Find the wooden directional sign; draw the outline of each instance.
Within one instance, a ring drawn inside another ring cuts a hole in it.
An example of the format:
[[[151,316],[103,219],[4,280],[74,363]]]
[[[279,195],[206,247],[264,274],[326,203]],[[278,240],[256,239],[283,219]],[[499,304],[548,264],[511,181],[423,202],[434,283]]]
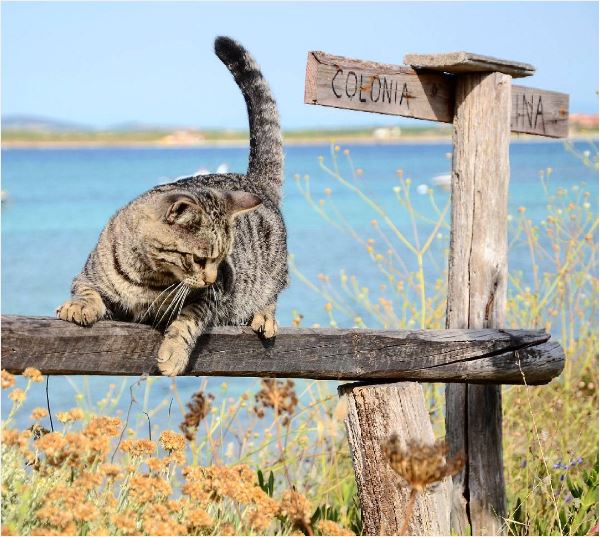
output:
[[[334,56],[323,52],[309,52],[306,72],[305,103],[451,123],[454,116],[455,90],[455,76],[426,65],[425,56],[411,55],[406,58],[418,60],[419,69]],[[566,94],[512,85],[511,131],[559,138],[568,136],[568,120],[569,98]],[[449,59],[447,69],[457,72],[475,64],[484,66],[488,58],[471,56],[464,60]],[[533,73],[533,67],[523,63],[521,68],[517,71],[512,64],[511,76],[526,76]],[[503,66],[499,64],[496,68],[501,72]]]

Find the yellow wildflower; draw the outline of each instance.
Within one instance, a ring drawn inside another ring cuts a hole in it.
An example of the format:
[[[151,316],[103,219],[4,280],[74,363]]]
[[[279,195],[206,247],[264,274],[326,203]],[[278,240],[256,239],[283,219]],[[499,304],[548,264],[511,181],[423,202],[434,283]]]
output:
[[[146,463],[150,471],[155,472],[159,472],[163,470],[169,465],[170,459],[168,458],[161,459],[159,458],[152,457],[147,459]]]
[[[123,452],[127,453],[133,457],[141,457],[146,455],[150,455],[155,452],[156,448],[155,442],[145,439],[136,440],[134,439],[127,439],[122,442],[120,448]]]
[[[43,418],[48,416],[48,412],[45,408],[41,407],[37,407],[35,408],[34,408],[31,414],[31,419],[35,421],[37,421]]]
[[[116,436],[120,433],[121,421],[119,418],[115,418],[102,416],[98,416],[92,418],[86,427],[83,432],[88,438],[99,438],[109,436]]]
[[[67,423],[83,419],[84,415],[83,411],[79,408],[74,408],[69,411],[63,412],[57,412],[57,416],[58,420],[62,423]]]
[[[25,391],[19,388],[15,388],[14,390],[10,392],[8,397],[13,401],[16,403],[21,403],[26,400],[26,395]]]
[[[74,519],[84,522],[92,522],[98,517],[99,513],[98,509],[90,502],[85,502],[76,506],[73,512]]]
[[[29,378],[34,382],[43,382],[43,377],[41,373],[38,369],[32,367],[28,367],[23,371],[23,376]]]
[[[317,528],[320,534],[324,536],[354,536],[355,534],[351,531],[330,520],[320,520],[317,525]]]
[[[209,528],[214,524],[212,517],[204,510],[200,508],[195,508],[188,511],[185,520],[191,533],[198,529]]]
[[[184,535],[186,529],[183,525],[178,523],[170,517],[169,511],[163,504],[154,504],[151,509],[146,509],[143,515],[143,526],[146,533],[150,535],[163,536]]]
[[[185,446],[185,439],[183,435],[176,433],[172,431],[163,431],[160,436],[159,441],[164,449],[170,452],[182,450]]]
[[[111,516],[111,521],[122,534],[127,535],[135,535],[138,533],[137,529],[137,525],[136,516],[134,512],[128,510],[121,513],[116,513]]]
[[[288,518],[289,521],[297,528],[303,530],[309,528],[311,513],[311,507],[309,501],[301,494],[294,490],[289,490],[283,493],[280,506],[279,514]]]
[[[189,501],[185,499],[181,499],[177,500],[169,500],[165,503],[170,512],[175,513],[179,513],[184,509],[189,507],[190,505]]]
[[[101,472],[110,479],[114,479],[120,476],[121,472],[121,467],[117,465],[113,464],[103,464],[100,468]]]
[[[23,454],[28,455],[30,454],[28,450],[29,442],[33,434],[31,430],[27,430],[21,431],[10,429],[2,429],[2,443],[7,446],[14,446],[18,448]]]
[[[227,523],[225,524],[220,525],[218,530],[217,535],[224,536],[233,536],[237,535],[235,528],[232,524]]]
[[[67,509],[63,509],[52,506],[44,506],[36,512],[37,517],[40,521],[48,523],[59,528],[65,528],[73,519],[73,514]]]
[[[74,481],[74,486],[81,488],[82,490],[89,491],[93,490],[101,484],[104,477],[100,474],[89,471],[85,471]]]
[[[171,493],[171,487],[168,482],[161,478],[142,475],[136,475],[131,478],[129,485],[129,495],[133,501],[139,504],[147,503],[156,499],[162,496],[169,496]]]
[[[12,387],[15,383],[15,376],[3,369],[1,372],[1,388],[3,389],[7,389]]]

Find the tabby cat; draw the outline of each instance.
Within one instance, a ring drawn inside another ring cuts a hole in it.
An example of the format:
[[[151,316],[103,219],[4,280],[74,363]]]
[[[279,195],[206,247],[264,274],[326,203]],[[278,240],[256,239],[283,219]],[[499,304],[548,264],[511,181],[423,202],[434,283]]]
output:
[[[88,326],[104,318],[152,323],[165,329],[164,337],[158,352],[158,367],[163,374],[172,376],[184,372],[198,337],[210,326],[248,324],[263,338],[273,338],[277,331],[275,313],[277,297],[287,283],[287,261],[286,230],[280,209],[283,168],[282,139],[277,108],[268,86],[253,58],[240,44],[227,37],[218,37],[215,42],[215,52],[232,73],[245,98],[250,123],[250,154],[247,174],[217,174],[187,177],[168,184],[158,186],[136,198],[112,217],[102,232],[82,271],[73,281],[70,299],[56,310],[60,319]]]

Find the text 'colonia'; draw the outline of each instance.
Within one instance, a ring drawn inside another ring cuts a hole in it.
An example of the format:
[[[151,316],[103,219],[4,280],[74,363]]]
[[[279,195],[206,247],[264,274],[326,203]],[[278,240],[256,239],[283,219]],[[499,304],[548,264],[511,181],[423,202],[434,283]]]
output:
[[[359,75],[354,71],[350,70],[346,72],[342,69],[338,68],[331,81],[331,88],[335,96],[339,99],[345,98],[352,100],[356,97],[358,101],[363,102],[369,101],[374,103],[383,102],[398,104],[400,106],[404,103],[408,109],[410,96],[408,89],[407,84],[384,76],[374,75]]]

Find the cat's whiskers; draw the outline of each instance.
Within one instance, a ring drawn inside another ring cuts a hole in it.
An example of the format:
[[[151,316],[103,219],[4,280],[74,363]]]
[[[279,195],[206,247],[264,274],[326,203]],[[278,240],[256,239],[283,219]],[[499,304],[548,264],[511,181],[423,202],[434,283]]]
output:
[[[137,323],[141,323],[145,317],[149,314],[154,305],[160,298],[162,296],[168,291],[178,284],[172,284],[163,290],[152,302],[143,314],[138,318]]]
[[[174,314],[178,309],[181,310],[181,306],[187,295],[189,288],[184,284],[173,301],[174,306],[172,309],[166,324],[169,325]]]
[[[188,287],[184,296],[180,303],[179,310],[177,314],[177,318],[180,315],[181,311],[189,293],[191,290],[192,289]]]
[[[157,321],[155,316],[155,322],[153,323],[153,327],[160,325],[161,321],[168,312],[173,303],[174,299],[177,295],[181,289],[184,284],[183,282],[180,282],[167,296],[160,305],[157,310],[157,317],[160,312],[164,304],[172,297],[173,297],[167,307],[164,311],[161,317]]]

